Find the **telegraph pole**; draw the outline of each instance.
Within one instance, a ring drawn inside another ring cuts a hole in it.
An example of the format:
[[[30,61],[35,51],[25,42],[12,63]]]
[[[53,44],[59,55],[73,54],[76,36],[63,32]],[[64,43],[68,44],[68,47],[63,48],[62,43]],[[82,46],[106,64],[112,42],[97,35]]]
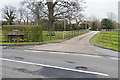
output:
[[[66,26],[65,15],[64,18],[64,32],[66,30]]]

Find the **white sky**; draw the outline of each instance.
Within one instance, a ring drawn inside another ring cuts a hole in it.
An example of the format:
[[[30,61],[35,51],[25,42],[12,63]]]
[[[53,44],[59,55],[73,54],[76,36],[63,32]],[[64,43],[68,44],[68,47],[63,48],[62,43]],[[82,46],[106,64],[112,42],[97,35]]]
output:
[[[118,3],[120,0],[86,0],[87,4],[86,2],[87,8],[85,10],[84,14],[89,17],[91,16],[95,16],[99,18],[106,18],[107,17],[107,13],[112,12],[116,14],[117,17],[118,13]]]
[[[85,0],[86,2],[85,6],[87,6],[87,7],[83,13],[85,14],[83,15],[86,15],[88,17],[95,16],[100,19],[102,18],[106,18],[107,16],[106,17],[107,13],[112,12],[116,14],[117,17],[118,13],[118,1],[120,1],[120,0]],[[6,5],[12,5],[18,7],[20,4],[19,3],[24,0],[0,0],[0,4],[1,2],[0,6],[0,10]],[[1,16],[1,10],[0,13],[0,19],[2,19]]]

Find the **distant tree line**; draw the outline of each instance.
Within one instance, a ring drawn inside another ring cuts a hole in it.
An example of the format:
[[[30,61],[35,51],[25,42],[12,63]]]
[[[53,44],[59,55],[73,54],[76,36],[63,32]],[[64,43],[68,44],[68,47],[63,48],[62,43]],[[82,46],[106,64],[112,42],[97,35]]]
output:
[[[48,1],[50,0],[41,1],[35,2],[37,1],[32,1],[26,0],[29,2],[21,2],[21,4],[20,8],[16,9],[15,7],[11,6],[6,6],[4,7],[2,13],[3,11],[3,17],[5,20],[6,21],[2,21],[2,25],[16,25],[14,24],[21,25],[42,25],[44,30],[47,30],[54,35],[54,30],[72,30],[87,29],[91,28],[93,30],[108,29],[112,29],[116,28],[117,24],[116,20],[115,22],[115,17],[114,13],[109,13],[107,14],[108,18],[106,18],[101,21],[95,18],[96,17],[91,17],[92,19],[85,22],[84,18],[85,18],[83,14],[80,12],[84,11],[84,9],[85,7],[81,4],[86,2],[83,1],[85,0],[74,0],[76,1],[71,0],[67,1],[63,0],[54,0]],[[65,25],[63,24],[55,23],[56,20],[64,20],[64,19],[68,21],[70,23]],[[74,24],[71,22],[75,22]]]
[[[30,24],[35,25],[39,25],[43,24],[43,21],[46,20],[47,20],[48,23],[46,24],[50,25],[48,27],[49,32],[54,34],[54,30],[53,26],[55,25],[54,22],[59,19],[67,19],[72,27],[72,21],[76,20],[76,23],[80,23],[78,22],[80,21],[82,16],[84,16],[80,13],[85,10],[84,9],[83,3],[85,3],[84,0],[74,0],[76,1],[70,0],[69,1],[63,0],[51,0],[37,1],[39,2],[33,1],[28,0],[23,2],[22,1],[22,5],[21,8],[17,9],[15,7],[11,6],[7,6],[3,9],[4,19],[6,19],[6,23],[4,20],[3,23],[4,24],[12,25],[16,23],[13,22],[16,22],[21,25],[21,24],[26,25]]]

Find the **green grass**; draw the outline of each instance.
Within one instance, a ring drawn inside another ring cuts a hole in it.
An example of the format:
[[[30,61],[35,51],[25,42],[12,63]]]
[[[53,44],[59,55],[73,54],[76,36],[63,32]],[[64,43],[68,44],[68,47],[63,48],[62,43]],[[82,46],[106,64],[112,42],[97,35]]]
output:
[[[2,41],[2,31],[0,29],[0,41]]]
[[[81,32],[75,31],[75,34],[74,32],[70,31],[65,31],[64,34],[64,39],[68,39],[68,38],[75,36],[86,33],[87,32],[79,31]],[[62,39],[63,32],[61,31],[55,31],[55,36],[52,36],[51,39],[52,40]],[[43,31],[43,41],[49,41],[50,40],[50,36],[46,36],[48,32],[49,31]],[[72,36],[72,32],[73,34],[73,36]],[[71,33],[71,36],[70,35]],[[60,37],[60,35],[61,35],[61,36]]]
[[[2,42],[3,45],[18,44],[32,44],[36,43],[34,44],[40,43],[44,43],[53,42],[62,41],[63,39],[62,38],[62,34],[63,34],[61,30],[61,32],[59,31],[55,31],[55,36],[52,36],[50,39],[50,36],[46,36],[48,33],[48,31],[43,31],[43,42],[21,42],[17,43],[13,42],[13,43],[6,42]],[[65,31],[64,34],[64,39],[66,39],[70,38],[74,36],[75,36],[89,32],[88,30],[87,32],[81,31],[77,32],[79,31],[75,31],[75,33],[71,31]],[[3,41],[5,41],[4,36],[1,36]],[[72,36],[72,32],[74,35]],[[61,33],[61,37],[60,35]],[[70,36],[71,33],[71,37]]]
[[[120,41],[118,38],[119,36],[118,35],[114,35],[114,34],[118,34],[118,31],[106,32],[105,33],[108,33],[104,35],[104,39],[107,39],[107,40],[104,40],[105,42],[102,42],[100,41],[100,37],[101,37],[101,32],[98,33],[92,40],[93,43],[95,43],[96,45],[102,46],[107,48],[110,48],[115,50],[119,50],[120,47],[120,45],[117,44],[120,43],[119,41]],[[115,43],[115,44],[111,44],[111,43]],[[110,38],[110,35],[111,35],[111,38]],[[113,37],[116,37],[116,38],[113,38]],[[106,43],[106,42],[108,42]]]

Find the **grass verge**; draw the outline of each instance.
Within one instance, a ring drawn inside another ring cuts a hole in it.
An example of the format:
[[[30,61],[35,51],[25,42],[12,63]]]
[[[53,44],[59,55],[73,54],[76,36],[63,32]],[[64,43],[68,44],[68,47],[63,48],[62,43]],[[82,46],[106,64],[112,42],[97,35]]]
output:
[[[104,32],[108,34],[104,34],[104,39],[107,41],[103,42],[100,41],[101,33],[100,31],[97,35],[96,33],[96,35],[93,39],[92,37],[92,42],[97,45],[108,48],[113,49],[118,51],[120,47],[120,45],[118,45],[119,43],[120,39],[119,41],[119,38],[115,38],[113,37],[118,37],[118,35],[114,35],[114,34],[118,34],[118,31],[113,31],[109,32]],[[110,44],[112,43],[118,43],[118,44]],[[111,35],[111,37],[112,35],[111,40],[109,36]],[[106,42],[107,42],[107,43],[106,44]],[[110,43],[109,44],[109,42],[110,42]]]
[[[19,43],[14,42],[10,43],[8,42],[0,42],[0,44],[5,45],[15,45],[24,44],[22,45],[27,44],[37,44],[44,43],[55,42],[62,41],[64,39],[60,38],[60,33],[62,37],[62,32],[58,31],[55,31],[55,35],[57,36],[53,36],[52,35],[51,40],[49,36],[46,36],[48,32],[47,31],[43,31],[43,42],[17,42]],[[66,37],[65,35],[64,40],[66,39],[70,38],[70,36],[68,36],[70,32],[72,36],[72,31],[66,31],[65,33]],[[79,32],[77,31],[73,34],[76,34],[74,36],[80,35],[83,34],[88,33],[90,31],[84,32]],[[4,38],[2,36],[3,41],[4,41]]]

